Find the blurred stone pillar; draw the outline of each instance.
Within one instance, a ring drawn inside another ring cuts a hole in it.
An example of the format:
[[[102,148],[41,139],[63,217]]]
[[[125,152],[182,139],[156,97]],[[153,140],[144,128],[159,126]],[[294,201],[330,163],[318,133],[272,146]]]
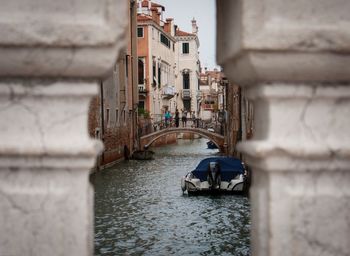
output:
[[[350,1],[336,0],[283,1],[279,0],[217,0],[218,42],[218,62],[224,67],[225,73],[232,81],[246,87],[248,98],[254,101],[255,121],[255,130],[253,140],[242,142],[239,146],[240,151],[246,155],[248,162],[253,168],[253,185],[251,190],[252,212],[252,255],[284,256],[305,255],[349,255],[350,251],[350,73]]]
[[[0,255],[6,256],[41,255],[93,255],[93,193],[89,180],[89,170],[93,166],[97,152],[102,148],[100,143],[89,138],[87,128],[87,115],[90,98],[98,92],[97,79],[103,76],[113,65],[120,49],[125,46],[124,37],[128,19],[127,1],[114,0],[110,1],[80,0],[46,0],[24,1],[2,1],[0,13],[0,169]]]

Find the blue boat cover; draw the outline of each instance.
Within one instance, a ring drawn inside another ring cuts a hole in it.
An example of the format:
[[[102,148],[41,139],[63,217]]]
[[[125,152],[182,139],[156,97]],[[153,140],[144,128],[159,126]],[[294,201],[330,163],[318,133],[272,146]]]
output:
[[[206,181],[207,179],[208,171],[210,162],[218,162],[220,167],[221,173],[221,180],[224,181],[230,181],[238,174],[244,174],[244,167],[241,162],[241,160],[235,158],[229,157],[212,157],[204,159],[198,164],[198,166],[192,172],[194,176],[201,180],[201,182]]]

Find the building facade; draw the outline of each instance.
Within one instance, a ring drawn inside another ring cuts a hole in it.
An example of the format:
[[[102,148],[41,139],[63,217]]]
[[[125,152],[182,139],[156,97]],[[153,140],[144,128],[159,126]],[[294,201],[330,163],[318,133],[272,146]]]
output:
[[[174,74],[175,64],[175,44],[173,20],[169,19],[163,20],[165,8],[160,5],[150,1],[138,1],[137,27],[138,59],[138,77],[139,99],[139,106],[140,112],[150,116],[153,124],[157,125],[162,121],[165,111],[175,112],[176,103],[174,98],[175,94],[175,78]]]
[[[115,62],[112,70],[108,73],[106,77],[100,81],[99,88],[99,94],[92,99],[89,109],[89,122],[88,126],[90,136],[94,138],[99,139],[104,143],[104,149],[100,154],[96,162],[95,169],[99,169],[107,167],[124,158],[128,158],[133,151],[138,147],[137,143],[137,108],[138,94],[136,77],[137,63],[133,60],[137,60],[136,35],[136,6],[130,9],[129,17],[130,21],[128,28],[127,47],[121,51],[119,57]]]
[[[220,111],[224,111],[225,90],[223,84],[224,74],[216,68],[212,71],[208,71],[205,67],[205,72],[200,74],[199,84],[200,94],[199,92],[200,97],[199,102],[199,117],[203,120],[209,122],[218,122],[218,116]]]
[[[175,74],[176,87],[177,91],[176,102],[177,108],[180,110],[185,110],[188,112],[195,112],[197,117],[199,113],[199,81],[200,65],[198,49],[200,45],[198,37],[198,27],[195,19],[192,20],[192,33],[185,32],[176,27],[175,36],[176,41],[175,52],[176,71]]]

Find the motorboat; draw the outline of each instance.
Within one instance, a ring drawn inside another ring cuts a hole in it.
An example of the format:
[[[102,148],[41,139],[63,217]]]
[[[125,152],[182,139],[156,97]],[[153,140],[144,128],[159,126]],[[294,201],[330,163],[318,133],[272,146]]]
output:
[[[198,193],[203,192],[243,192],[247,173],[244,165],[239,159],[231,157],[211,157],[202,160],[194,170],[190,172],[186,175],[181,178],[181,187],[184,193],[186,191],[190,194]]]
[[[218,148],[214,142],[210,141],[208,141],[207,144],[208,149],[217,149]]]

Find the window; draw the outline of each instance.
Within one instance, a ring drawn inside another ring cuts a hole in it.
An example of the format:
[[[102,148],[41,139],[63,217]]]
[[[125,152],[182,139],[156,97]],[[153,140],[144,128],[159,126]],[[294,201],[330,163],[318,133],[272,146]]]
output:
[[[184,109],[187,111],[191,111],[191,100],[183,100]]]
[[[137,30],[137,37],[142,38],[144,37],[144,28],[142,27],[138,27]]]
[[[139,109],[143,109],[144,111],[145,106],[145,102],[143,101],[139,101],[138,106]]]
[[[110,109],[107,108],[106,111],[106,127],[110,126],[109,125],[110,115]]]
[[[129,55],[125,55],[125,67],[126,77],[130,76],[129,75],[128,72],[129,74],[129,63],[128,59]]]
[[[119,120],[118,121],[119,118],[119,113],[118,109],[115,110],[116,116],[116,123],[119,124],[119,121],[118,123]]]
[[[152,86],[156,86],[156,62],[157,61],[153,60],[153,65],[152,63],[153,67],[152,65],[153,76],[153,79]]]
[[[187,41],[186,43],[182,43],[182,53],[185,54],[189,54],[189,44]]]
[[[183,73],[183,89],[190,89],[190,84],[189,73]]]
[[[169,48],[171,47],[171,45],[170,41],[165,35],[161,33],[160,36],[160,40],[163,44]]]
[[[138,59],[138,84],[143,85],[144,83],[144,62],[140,59]]]
[[[161,66],[159,62],[158,67],[158,88],[162,87],[161,86]]]

